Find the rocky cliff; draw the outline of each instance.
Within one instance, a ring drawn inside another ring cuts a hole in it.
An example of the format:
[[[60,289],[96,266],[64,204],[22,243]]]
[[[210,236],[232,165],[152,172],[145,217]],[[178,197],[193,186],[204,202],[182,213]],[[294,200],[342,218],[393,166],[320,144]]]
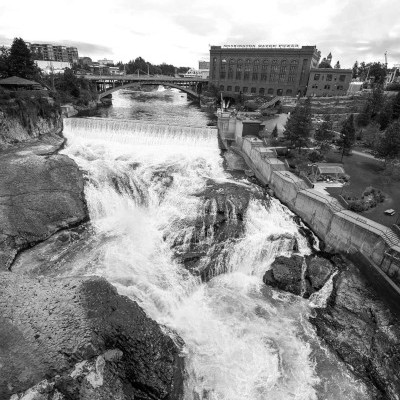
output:
[[[28,94],[15,98],[11,98],[3,94],[0,97],[0,150],[9,147],[14,144],[32,140],[52,134],[56,134],[62,132],[62,125],[61,110],[58,104],[50,97],[46,95],[37,96]]]

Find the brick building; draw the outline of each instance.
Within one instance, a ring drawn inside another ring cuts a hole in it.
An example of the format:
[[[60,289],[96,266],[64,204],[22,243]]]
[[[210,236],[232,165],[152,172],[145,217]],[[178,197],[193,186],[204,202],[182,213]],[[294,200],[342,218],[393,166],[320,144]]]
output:
[[[265,47],[259,46],[230,46],[211,46],[210,53],[210,77],[209,82],[220,88],[224,96],[237,97],[242,94],[249,95],[267,95],[274,96],[279,95],[288,96],[305,95],[311,68],[317,67],[320,57],[320,53],[315,46],[278,45]]]
[[[306,96],[343,96],[347,94],[352,77],[352,70],[350,69],[317,68],[311,68]]]

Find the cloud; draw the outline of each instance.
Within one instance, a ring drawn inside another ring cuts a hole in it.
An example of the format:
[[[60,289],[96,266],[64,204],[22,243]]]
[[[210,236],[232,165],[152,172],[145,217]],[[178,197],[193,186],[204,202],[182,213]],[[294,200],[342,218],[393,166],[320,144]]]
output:
[[[215,21],[209,18],[204,17],[195,15],[186,14],[182,15],[176,15],[173,19],[174,22],[185,29],[192,34],[202,35],[211,33],[216,32],[216,28]]]

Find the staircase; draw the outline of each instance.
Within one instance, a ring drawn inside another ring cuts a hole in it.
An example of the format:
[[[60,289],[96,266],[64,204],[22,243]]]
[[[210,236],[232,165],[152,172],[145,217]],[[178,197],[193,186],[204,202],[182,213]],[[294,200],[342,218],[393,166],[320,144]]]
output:
[[[397,235],[392,229],[387,229],[384,233],[384,239],[386,240],[393,245],[399,245],[400,243],[399,237]]]
[[[262,108],[267,108],[274,105],[279,101],[281,101],[282,97],[283,96],[275,96],[274,98],[267,102],[262,105]]]

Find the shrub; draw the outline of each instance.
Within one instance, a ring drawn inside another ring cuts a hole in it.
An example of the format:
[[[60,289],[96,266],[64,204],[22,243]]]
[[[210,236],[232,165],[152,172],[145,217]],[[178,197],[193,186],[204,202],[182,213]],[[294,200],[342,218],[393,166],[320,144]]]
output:
[[[365,210],[365,205],[363,201],[359,199],[357,200],[353,200],[349,202],[349,209],[356,212],[361,212]]]
[[[323,156],[322,155],[319,151],[313,150],[308,154],[308,158],[311,162],[315,163],[323,160]]]

